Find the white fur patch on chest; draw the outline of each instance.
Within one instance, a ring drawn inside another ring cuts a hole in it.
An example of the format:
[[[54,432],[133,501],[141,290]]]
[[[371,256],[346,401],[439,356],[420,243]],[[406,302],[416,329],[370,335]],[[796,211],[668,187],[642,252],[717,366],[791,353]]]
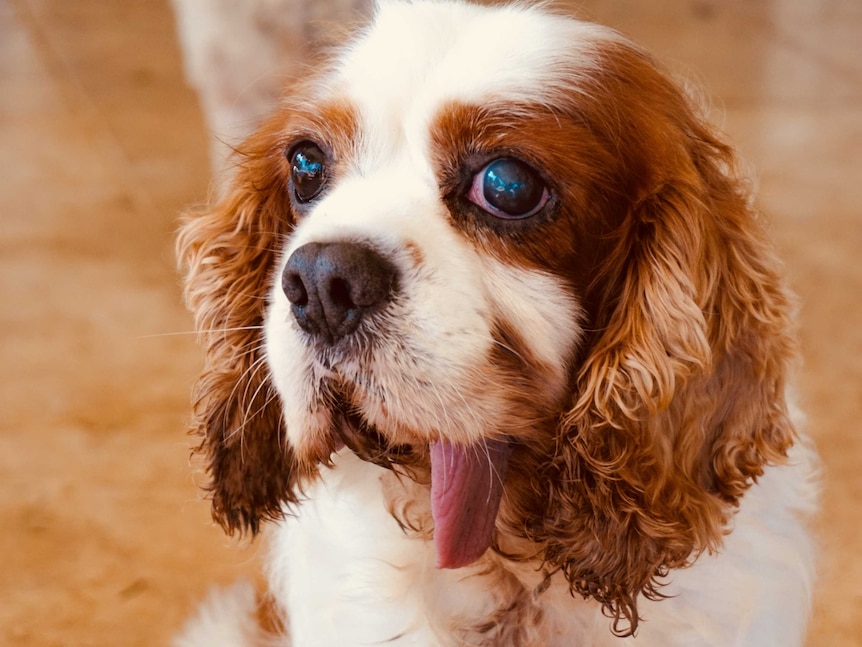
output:
[[[517,644],[551,647],[569,646],[572,637],[607,633],[605,620],[594,603],[575,601],[559,577],[546,584],[534,564],[516,565],[490,553],[471,567],[454,570],[436,569],[433,542],[428,537],[403,530],[388,511],[392,496],[412,499],[394,504],[410,507],[416,517],[429,514],[427,489],[398,480],[393,473],[362,461],[346,450],[335,456],[335,467],[325,472],[308,492],[309,497],[296,512],[276,527],[271,537],[269,568],[271,591],[288,611],[291,640],[306,647],[355,647],[380,644],[425,647],[453,647],[516,644],[511,632],[517,632]]]

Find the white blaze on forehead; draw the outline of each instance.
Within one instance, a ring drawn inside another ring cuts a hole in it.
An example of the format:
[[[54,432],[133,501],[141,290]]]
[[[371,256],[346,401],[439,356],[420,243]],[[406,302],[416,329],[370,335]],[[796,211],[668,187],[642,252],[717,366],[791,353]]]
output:
[[[407,157],[401,154],[370,168],[364,151],[360,151],[357,158],[346,162],[354,167],[347,170],[345,177],[334,183],[314,204],[307,216],[301,219],[291,236],[289,252],[310,241],[323,242],[338,240],[367,240],[372,237],[385,247],[401,246],[404,240],[446,235],[449,230],[441,227],[443,218],[437,183],[426,158]],[[440,227],[440,232],[427,231],[427,227]],[[440,216],[429,223],[428,215]],[[373,134],[365,133],[366,139]]]
[[[521,6],[491,8],[454,2],[428,0],[424,2],[385,1],[380,4],[376,18],[369,30],[346,51],[341,63],[336,69],[337,87],[374,114],[405,115],[415,106],[429,106],[450,100],[478,102],[495,97],[517,102],[535,102],[551,96],[555,89],[570,86],[579,70],[586,71],[595,63],[595,42],[620,38],[613,30]]]

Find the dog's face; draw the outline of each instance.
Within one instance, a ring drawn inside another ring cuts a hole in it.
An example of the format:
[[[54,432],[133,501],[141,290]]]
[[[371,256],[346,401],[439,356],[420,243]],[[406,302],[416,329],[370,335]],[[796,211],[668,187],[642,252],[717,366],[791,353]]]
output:
[[[286,114],[281,128],[286,182],[296,223],[277,264],[266,322],[267,360],[284,408],[287,436],[300,461],[324,462],[340,441],[352,446],[370,435],[419,459],[430,451],[432,472],[446,455],[449,484],[460,483],[459,470],[495,470],[501,480],[511,444],[549,444],[548,422],[561,410],[581,329],[578,291],[585,279],[572,272],[591,244],[570,223],[591,216],[572,212],[573,206],[590,202],[584,177],[573,177],[571,153],[550,144],[580,130],[573,117],[535,101],[565,41],[588,43],[594,28],[577,23],[518,24],[517,12],[490,14],[460,6],[458,28],[435,7],[389,5],[374,28]],[[488,546],[499,499],[491,501],[484,532],[474,523],[480,499],[490,498],[471,479],[435,498],[435,508],[470,510],[470,519],[452,521],[454,533],[473,548],[443,546],[442,514],[435,515],[440,563],[456,566],[475,560]],[[514,39],[542,44],[514,63],[506,52]],[[489,447],[501,446],[500,459],[488,465]],[[473,528],[478,537],[462,537],[461,528]],[[465,504],[471,491],[477,498],[476,505]]]
[[[267,320],[267,357],[285,409],[288,437],[301,458],[332,444],[332,401],[346,399],[351,410],[395,444],[426,445],[440,437],[470,446],[490,437],[524,436],[538,415],[560,407],[580,331],[580,306],[574,283],[583,287],[586,278],[573,272],[594,244],[570,225],[592,215],[572,211],[588,202],[590,189],[572,167],[573,151],[552,144],[583,129],[563,105],[540,107],[553,96],[548,87],[568,42],[583,43],[583,64],[587,66],[593,26],[545,20],[523,23],[517,11],[493,13],[470,7],[409,6],[387,5],[372,30],[346,51],[335,66],[293,100],[281,126],[285,178],[296,223],[278,262]],[[511,390],[528,388],[531,412],[514,411]],[[514,42],[536,43],[514,60],[509,49]],[[377,285],[374,295],[353,294]],[[580,145],[589,146],[590,135],[584,131]]]
[[[251,526],[298,499],[297,491],[343,445],[382,465],[403,464],[420,483],[430,480],[439,566],[458,567],[477,559],[500,533],[531,540],[550,569],[561,569],[576,589],[636,624],[635,596],[655,593],[655,577],[717,543],[727,510],[769,460],[779,460],[792,437],[782,399],[784,363],[789,353],[785,297],[741,184],[732,177],[732,154],[695,115],[683,94],[638,49],[610,30],[530,9],[478,7],[448,2],[386,3],[371,26],[330,64],[296,86],[275,116],[246,145],[234,187],[217,209],[187,223],[180,242],[189,270],[187,297],[208,337],[209,366],[200,384],[196,415],[213,476],[214,512],[228,528]]]

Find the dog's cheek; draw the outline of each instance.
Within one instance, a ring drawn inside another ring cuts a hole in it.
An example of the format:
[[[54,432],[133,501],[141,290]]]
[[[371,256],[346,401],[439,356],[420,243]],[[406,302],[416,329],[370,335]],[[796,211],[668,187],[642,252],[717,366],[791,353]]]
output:
[[[322,404],[323,379],[316,370],[310,350],[302,341],[294,324],[289,304],[277,285],[273,291],[265,325],[265,349],[266,365],[259,366],[256,370],[268,371],[279,397],[286,429],[287,441],[293,448],[300,460],[315,462],[319,453],[331,442],[331,414]]]
[[[512,345],[521,361],[545,382],[543,386],[551,397],[555,397],[567,387],[572,359],[583,336],[582,310],[571,286],[549,273],[509,265],[492,258],[486,258],[483,274],[497,329],[504,331],[514,339],[502,343]]]

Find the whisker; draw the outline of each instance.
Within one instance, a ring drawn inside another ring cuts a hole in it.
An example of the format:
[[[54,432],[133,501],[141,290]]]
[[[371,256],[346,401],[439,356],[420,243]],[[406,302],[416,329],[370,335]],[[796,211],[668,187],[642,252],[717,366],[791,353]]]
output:
[[[264,354],[261,354],[245,369],[235,382],[229,397],[232,402],[235,398],[240,402],[244,402],[248,392],[249,385],[266,359]],[[262,344],[258,344],[250,348],[243,354],[250,355],[257,354],[262,348]],[[237,389],[242,385],[246,386],[241,398],[237,397]]]
[[[519,359],[522,363],[526,364],[527,360],[515,349],[499,340],[493,339],[493,343],[503,349],[507,351]]]
[[[180,331],[148,334],[138,336],[137,339],[145,339],[167,337],[217,333],[241,331],[246,330],[261,330],[265,327],[262,325],[256,325],[254,326],[215,328],[198,330]]]
[[[256,378],[260,370],[263,366],[266,360],[265,354],[260,356],[245,372],[243,376],[243,380],[245,383],[245,387],[241,401],[250,403],[249,405],[254,402],[260,390],[260,387],[265,384],[265,379],[260,380],[260,384],[252,395],[251,399],[248,399],[248,392],[253,380]]]
[[[238,405],[242,406],[242,400],[238,396],[238,389],[242,383],[247,387],[265,360],[265,355],[262,354],[245,369],[234,383],[231,391],[228,397],[228,401],[238,401]],[[252,340],[243,351],[243,356],[258,353],[263,347],[263,342],[253,343],[258,340]],[[230,409],[226,408],[224,413],[225,417],[223,422],[226,427],[231,425],[232,421],[226,417],[230,415]],[[244,427],[246,418],[244,413],[240,429]],[[226,439],[231,438],[235,433],[236,429]],[[246,392],[243,397],[248,393]]]
[[[266,382],[261,380],[254,392],[248,403],[242,416],[242,423],[235,428],[227,437],[226,440],[232,439],[236,434],[241,433],[250,421],[261,412],[277,397],[275,393],[270,394],[260,406],[254,411],[250,410],[262,389],[267,388]],[[242,434],[239,440],[243,440]]]
[[[227,439],[233,438],[238,433],[240,433],[240,450],[242,456],[244,445],[244,435],[241,434],[247,423],[263,411],[279,396],[273,391],[262,404],[254,411],[246,414],[242,423],[227,435]],[[264,386],[263,382],[260,386]]]

